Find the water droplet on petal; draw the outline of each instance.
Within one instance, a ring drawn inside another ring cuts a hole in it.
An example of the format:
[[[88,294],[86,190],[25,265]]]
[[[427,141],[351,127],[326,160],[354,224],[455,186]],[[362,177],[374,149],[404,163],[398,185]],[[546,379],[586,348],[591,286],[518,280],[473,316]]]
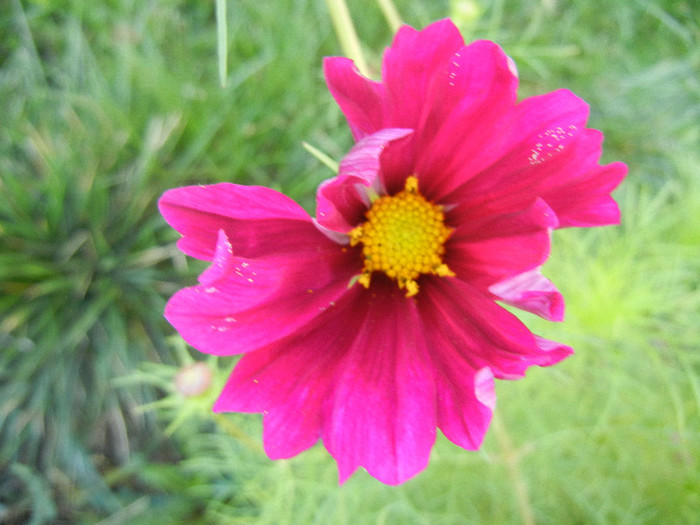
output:
[[[566,149],[566,147],[576,135],[578,127],[572,124],[564,128],[560,126],[546,130],[542,133],[538,135],[538,140],[531,149],[528,161],[531,165],[539,165],[553,158]]]

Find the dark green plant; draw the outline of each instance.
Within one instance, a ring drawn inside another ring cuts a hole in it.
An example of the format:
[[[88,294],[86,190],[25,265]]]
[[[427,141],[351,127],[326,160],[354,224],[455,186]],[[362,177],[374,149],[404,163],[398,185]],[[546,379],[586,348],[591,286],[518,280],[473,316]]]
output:
[[[128,460],[132,451],[155,446],[147,441],[160,433],[153,422],[134,411],[136,407],[154,396],[150,389],[136,388],[129,392],[114,390],[113,379],[133,369],[142,359],[167,360],[169,352],[163,340],[165,324],[161,317],[164,301],[175,275],[169,241],[153,208],[160,191],[155,167],[167,157],[178,122],[174,117],[154,115],[134,121],[127,106],[121,105],[91,49],[77,18],[67,17],[52,27],[66,29],[50,42],[38,42],[27,24],[32,13],[17,8],[11,21],[21,37],[3,65],[0,87],[4,120],[0,137],[0,394],[0,463],[4,471],[0,491],[10,506],[9,516],[22,517],[24,507],[48,508],[37,500],[40,486],[45,488],[44,501],[64,500],[79,490],[89,490],[89,504],[109,512],[119,508],[119,502],[109,495],[99,470]],[[67,509],[59,503],[51,513],[32,512],[35,521],[64,515]],[[55,51],[56,58],[40,56]]]

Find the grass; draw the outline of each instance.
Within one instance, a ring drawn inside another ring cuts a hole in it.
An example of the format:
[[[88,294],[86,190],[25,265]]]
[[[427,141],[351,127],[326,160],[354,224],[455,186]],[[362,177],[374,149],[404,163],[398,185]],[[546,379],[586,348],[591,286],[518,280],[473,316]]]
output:
[[[172,523],[396,523],[437,524],[522,522],[513,482],[523,485],[536,523],[700,523],[700,341],[696,327],[700,309],[700,170],[700,12],[694,2],[679,0],[582,1],[395,2],[403,18],[417,27],[453,13],[468,37],[496,39],[519,65],[522,97],[566,86],[591,103],[591,125],[606,132],[604,159],[627,161],[631,175],[616,195],[624,212],[622,226],[591,231],[557,231],[547,273],[567,298],[567,321],[553,326],[526,315],[535,332],[574,345],[578,353],[553,369],[532,370],[524,381],[498,383],[500,432],[490,432],[480,453],[467,453],[439,438],[428,470],[400,487],[384,487],[362,472],[338,488],[334,463],[320,445],[292,460],[271,462],[260,451],[260,417],[245,415],[212,416],[209,407],[233,362],[209,359],[216,385],[199,397],[184,397],[172,386],[175,373],[194,358],[161,317],[166,298],[194,278],[202,266],[181,256],[172,244],[176,237],[158,215],[154,202],[165,189],[184,184],[226,181],[270,186],[285,192],[313,211],[315,186],[331,172],[302,147],[303,140],[339,160],[352,142],[348,131],[322,80],[321,57],[341,52],[323,1],[280,0],[272,10],[252,0],[228,3],[227,87],[220,88],[214,2],[68,2],[59,9],[50,2],[11,0],[0,26],[0,523],[162,523],[164,515]],[[372,69],[392,36],[378,6],[349,5]]]

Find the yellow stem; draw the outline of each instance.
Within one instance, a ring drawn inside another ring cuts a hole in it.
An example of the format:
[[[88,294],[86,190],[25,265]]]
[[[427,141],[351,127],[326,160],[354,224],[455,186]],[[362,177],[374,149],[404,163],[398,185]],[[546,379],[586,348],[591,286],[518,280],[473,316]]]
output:
[[[222,88],[226,87],[227,71],[227,52],[228,48],[227,41],[227,35],[226,0],[216,0],[216,7],[217,37],[218,68],[220,84]]]
[[[352,59],[355,63],[359,71],[364,75],[369,77],[369,69],[363,54],[360,42],[356,32],[348,9],[345,0],[326,0],[330,15],[344,55]]]
[[[377,0],[380,8],[389,26],[393,32],[396,32],[402,24],[402,21],[397,9],[391,0]]]

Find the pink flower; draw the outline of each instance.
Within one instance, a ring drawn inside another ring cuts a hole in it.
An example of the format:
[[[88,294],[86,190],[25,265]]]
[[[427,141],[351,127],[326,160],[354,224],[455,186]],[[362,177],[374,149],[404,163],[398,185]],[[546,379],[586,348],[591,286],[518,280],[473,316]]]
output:
[[[196,286],[179,291],[166,306],[166,317],[189,343],[201,351],[218,355],[245,354],[236,366],[213,410],[264,413],[264,447],[270,458],[290,458],[321,440],[338,463],[341,483],[361,466],[383,483],[400,484],[426,467],[438,427],[451,441],[466,449],[478,449],[487,430],[495,402],[493,379],[521,378],[529,366],[550,366],[572,353],[570,347],[534,335],[498,301],[559,321],[563,316],[563,301],[557,289],[538,272],[549,255],[551,229],[566,226],[593,226],[618,223],[620,213],[610,194],[626,174],[625,164],[598,165],[603,134],[585,127],[589,109],[583,101],[564,90],[516,102],[517,77],[512,62],[494,42],[478,41],[466,46],[451,21],[440,21],[420,31],[403,26],[383,58],[382,82],[367,80],[344,58],[327,58],[324,71],[331,91],[348,120],[357,143],[341,162],[338,175],[319,186],[315,221],[292,200],[270,189],[227,184],[187,187],[166,191],[159,204],[165,219],[183,235],[178,245],[187,255],[212,261]]]

